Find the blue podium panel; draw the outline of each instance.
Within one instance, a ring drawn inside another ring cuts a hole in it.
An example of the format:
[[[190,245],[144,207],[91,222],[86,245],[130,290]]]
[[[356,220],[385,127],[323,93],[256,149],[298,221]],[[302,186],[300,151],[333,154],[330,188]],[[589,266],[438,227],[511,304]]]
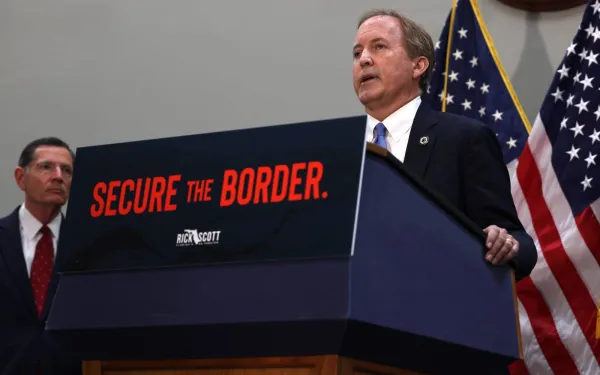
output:
[[[366,120],[364,116],[150,140],[78,148],[72,190],[61,245],[61,253],[76,254],[64,271],[89,271],[143,268],[210,263],[349,255],[352,250],[360,176],[364,157]],[[331,142],[332,137],[337,138],[344,133],[344,142]]]
[[[346,319],[349,309],[349,265],[346,259],[331,259],[318,260],[231,263],[206,266],[170,267],[159,269],[73,273],[65,274],[61,279],[60,291],[55,298],[51,317],[48,322],[49,329],[83,330],[88,329],[117,329],[135,327],[147,327],[181,326],[190,327],[223,324],[325,320]]]
[[[397,354],[422,363],[450,365],[455,360],[467,356],[473,365],[479,357],[488,362],[495,362],[487,354],[494,353],[500,363],[509,363],[519,357],[518,325],[514,302],[512,270],[507,266],[492,266],[484,260],[485,249],[483,232],[433,194],[399,168],[391,168],[391,161],[369,153],[365,162],[357,228],[355,252],[351,262],[351,294],[350,319],[406,333],[404,339],[397,342],[395,348]],[[420,340],[421,346],[415,346],[415,335],[429,340]]]
[[[174,267],[148,270],[71,273],[63,275],[46,327],[83,359],[112,360],[139,360],[185,358],[213,358],[267,356],[291,356],[336,353],[340,351],[347,326],[349,265],[346,259],[331,259],[311,260],[231,263],[207,266]]]

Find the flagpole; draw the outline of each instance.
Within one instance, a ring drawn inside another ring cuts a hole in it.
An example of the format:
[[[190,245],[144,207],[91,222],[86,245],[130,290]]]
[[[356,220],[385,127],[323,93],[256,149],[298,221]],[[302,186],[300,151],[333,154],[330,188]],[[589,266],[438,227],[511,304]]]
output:
[[[454,24],[455,16],[457,5],[457,0],[454,0],[451,13],[449,24],[448,36],[448,40],[446,52],[445,70],[444,79],[444,83],[441,112],[445,112],[446,108],[447,89],[448,77],[448,73],[450,61],[452,41],[452,37],[454,28]]]
[[[530,133],[532,127],[525,113],[508,76],[505,71],[499,57],[492,40],[491,35],[487,29],[479,8],[478,1],[476,0],[469,0],[473,10],[474,14],[489,50],[507,89],[522,120],[528,134]]]

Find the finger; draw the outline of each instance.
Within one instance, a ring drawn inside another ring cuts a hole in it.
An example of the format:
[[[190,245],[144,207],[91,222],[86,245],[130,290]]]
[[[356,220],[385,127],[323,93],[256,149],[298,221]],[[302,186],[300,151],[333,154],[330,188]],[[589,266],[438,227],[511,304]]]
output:
[[[507,258],[512,250],[514,243],[509,240],[504,242],[504,243],[499,250],[495,255],[491,263],[494,264],[500,264],[505,262],[508,260]]]
[[[496,255],[502,248],[504,245],[506,241],[507,235],[506,231],[502,229],[502,230],[499,231],[497,236],[490,249],[489,253],[491,254],[492,258],[493,259]]]
[[[518,253],[519,249],[519,245],[518,241],[509,235],[507,239],[505,244],[490,263],[495,264],[504,264],[516,257]]]
[[[491,227],[486,228],[487,230],[486,246],[489,250],[498,237],[499,232],[499,228],[493,226]]]
[[[519,249],[519,243],[515,240],[511,250],[507,256],[506,259],[507,262],[513,259],[517,256]]]

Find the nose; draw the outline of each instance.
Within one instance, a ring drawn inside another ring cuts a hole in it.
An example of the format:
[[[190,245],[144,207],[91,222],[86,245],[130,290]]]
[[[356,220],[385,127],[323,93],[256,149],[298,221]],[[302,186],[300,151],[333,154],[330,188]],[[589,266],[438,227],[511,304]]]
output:
[[[60,165],[56,165],[54,169],[53,179],[62,181],[64,177],[64,173]]]
[[[363,67],[372,65],[373,63],[369,53],[365,50],[361,53],[359,60],[360,66]]]

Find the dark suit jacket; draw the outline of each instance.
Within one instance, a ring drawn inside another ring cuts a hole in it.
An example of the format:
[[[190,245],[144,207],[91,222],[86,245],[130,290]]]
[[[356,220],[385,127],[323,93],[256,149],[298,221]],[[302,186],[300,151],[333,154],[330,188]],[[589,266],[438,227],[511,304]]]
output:
[[[483,229],[492,224],[506,229],[519,241],[520,250],[515,261],[515,275],[518,280],[529,275],[537,260],[537,251],[531,238],[524,229],[517,215],[511,192],[510,180],[498,140],[493,131],[482,123],[469,118],[445,112],[433,111],[426,102],[422,102],[415,116],[408,143],[403,167],[424,180],[425,185],[433,189]],[[428,137],[426,144],[420,144],[421,137]]]
[[[61,345],[58,339],[44,329],[45,323],[58,282],[57,268],[66,258],[65,254],[57,253],[52,277],[42,320],[38,317],[23,254],[19,225],[18,207],[9,215],[0,219],[0,375],[36,375],[37,366],[41,366],[43,375],[74,375],[81,374],[81,364],[70,356],[70,351]]]

